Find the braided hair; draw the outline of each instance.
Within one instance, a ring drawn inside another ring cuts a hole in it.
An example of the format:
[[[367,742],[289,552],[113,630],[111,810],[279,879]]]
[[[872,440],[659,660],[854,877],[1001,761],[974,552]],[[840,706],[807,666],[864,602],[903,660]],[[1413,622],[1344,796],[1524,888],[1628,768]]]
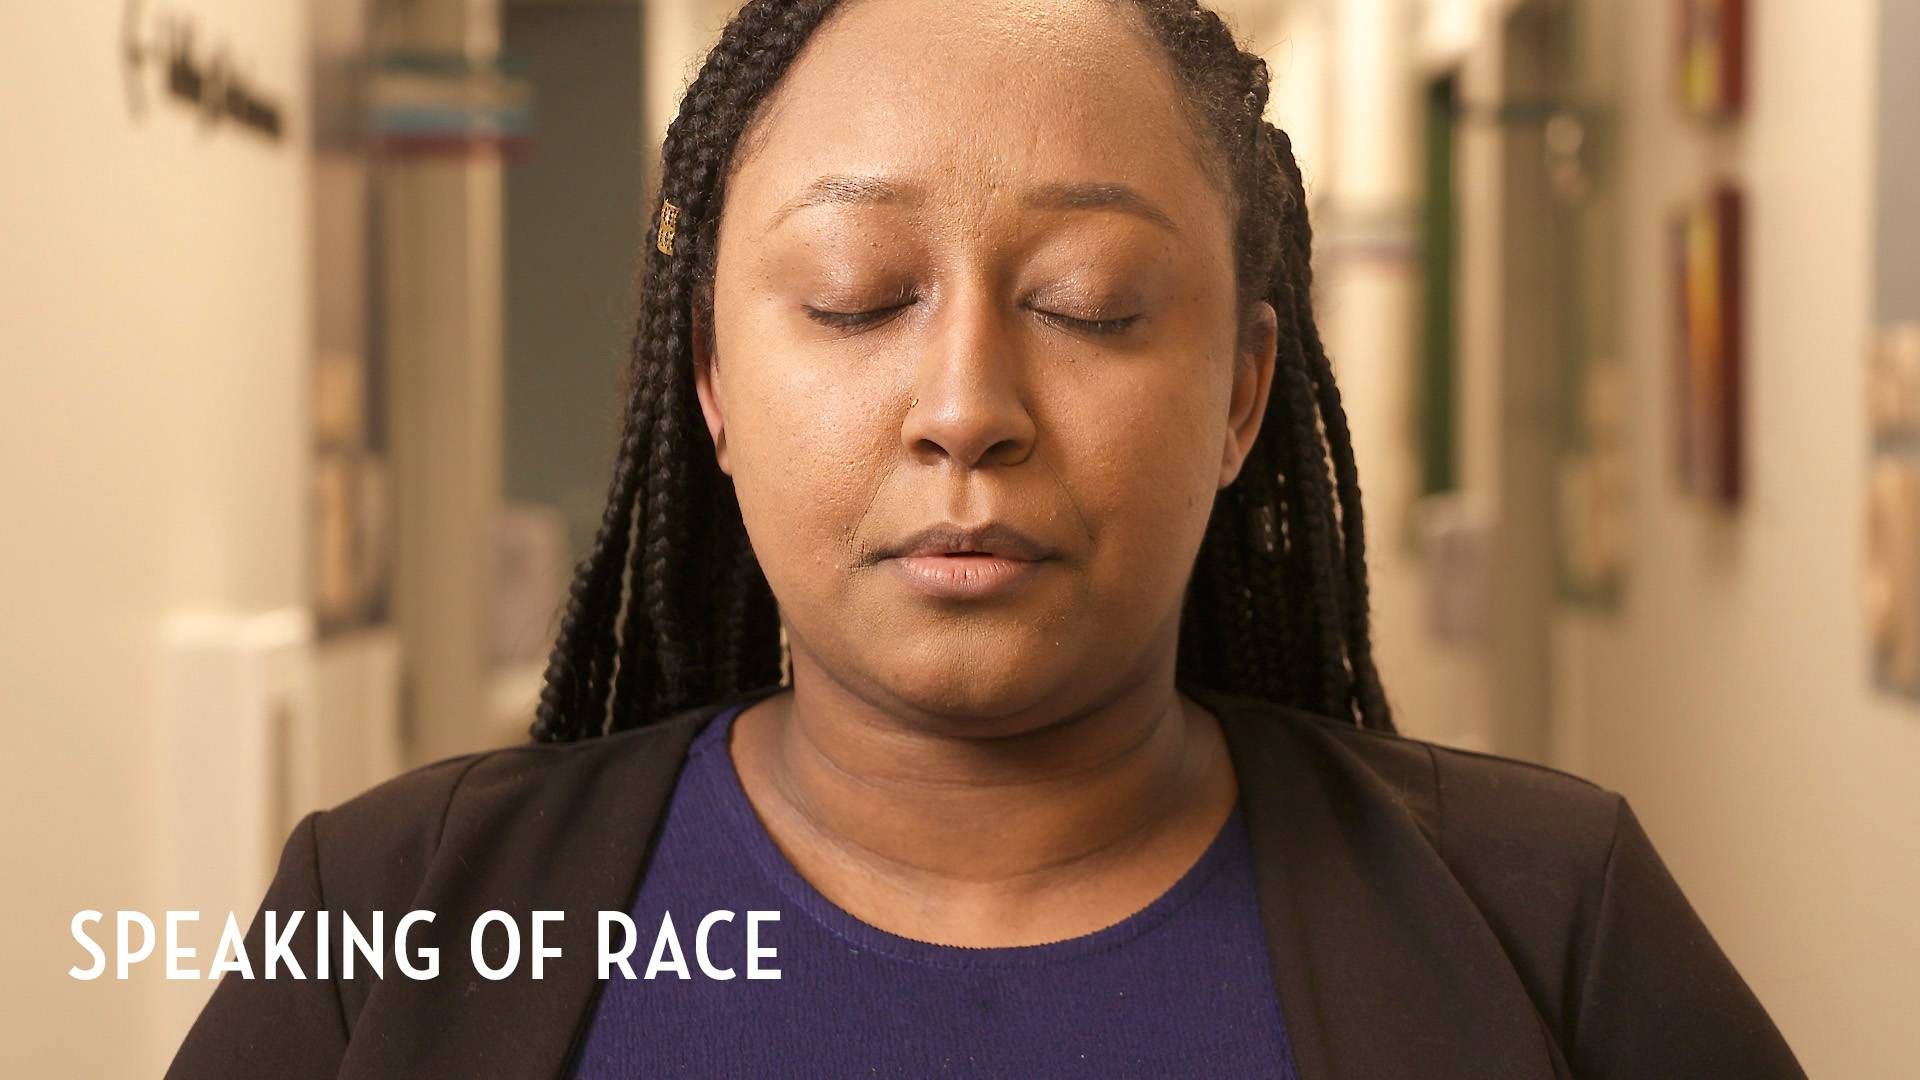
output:
[[[634,727],[783,679],[783,650],[777,605],[748,539],[733,485],[718,466],[695,396],[692,347],[696,313],[710,327],[719,218],[730,165],[755,112],[840,0],[750,0],[733,15],[685,94],[664,141],[658,195],[681,208],[671,255],[658,253],[659,220],[649,230],[620,440],[606,506],[591,553],[576,569],[530,734],[538,742],[567,742]],[[1287,135],[1263,119],[1270,88],[1266,62],[1241,50],[1226,24],[1194,0],[1124,0],[1165,50],[1199,133],[1206,167],[1223,183],[1235,222],[1235,263],[1241,311],[1267,300],[1278,314],[1277,362],[1262,428],[1235,481],[1218,493],[1186,591],[1176,661],[1182,679],[1388,731],[1394,726],[1371,652],[1361,499],[1346,416],[1311,310],[1311,240],[1301,176]]]

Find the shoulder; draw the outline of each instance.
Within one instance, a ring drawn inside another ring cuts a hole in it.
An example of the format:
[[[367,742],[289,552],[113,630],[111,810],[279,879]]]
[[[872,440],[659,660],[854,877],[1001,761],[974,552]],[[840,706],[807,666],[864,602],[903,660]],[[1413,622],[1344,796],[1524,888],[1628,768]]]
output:
[[[1359,728],[1297,712],[1291,722],[1338,746],[1352,768],[1363,770],[1406,807],[1452,879],[1481,911],[1489,925],[1514,953],[1537,952],[1532,964],[1544,970],[1552,953],[1580,935],[1582,919],[1605,891],[1623,833],[1637,828],[1625,798],[1618,792],[1564,770],[1505,756],[1451,747],[1411,737]],[[1530,960],[1515,956],[1524,969]]]
[[[1575,1076],[1803,1076],[1790,1049],[1691,905],[1622,794],[1559,769],[1375,731],[1279,705],[1214,694],[1241,772],[1244,801],[1266,807],[1270,854],[1302,857],[1287,874],[1313,882],[1301,900],[1336,937],[1356,923],[1390,940],[1396,927],[1423,925],[1417,946],[1393,963],[1418,964],[1450,942],[1456,956],[1479,957],[1495,984],[1509,976],[1518,981]],[[1356,956],[1378,955],[1373,941]]]
[[[626,733],[564,745],[514,747],[453,757],[411,770],[332,808],[311,812],[293,829],[246,939],[247,955],[265,956],[267,927],[275,912],[316,912],[314,919],[291,918],[275,941],[293,957],[334,957],[333,972],[347,971],[345,933],[328,939],[322,915],[379,935],[383,916],[426,912],[425,938],[444,949],[486,910],[595,910],[626,899],[631,868],[639,865],[661,806],[669,797],[694,732],[729,702],[718,702]],[[228,972],[196,1022],[169,1075],[267,1075],[294,1059],[332,1076],[377,994],[386,988],[386,1016],[426,1015],[426,998],[407,996],[415,983],[341,975],[258,980]],[[447,955],[469,1007],[484,1008],[472,994],[481,985],[456,948]],[[383,1053],[377,1032],[369,1052]]]
[[[1230,695],[1214,695],[1213,702],[1229,714],[1249,770],[1242,783],[1291,785],[1312,792],[1309,806],[1296,802],[1299,812],[1311,812],[1339,842],[1397,853],[1400,873],[1419,873],[1430,888],[1463,894],[1512,952],[1534,953],[1542,968],[1579,933],[1578,924],[1603,892],[1621,838],[1636,828],[1625,799],[1617,792],[1560,769],[1503,756],[1449,747],[1418,738],[1368,729],[1292,707]]]
[[[329,907],[373,909],[403,907],[417,895],[434,861],[458,857],[528,818],[559,827],[584,812],[593,794],[624,786],[637,800],[666,795],[694,733],[727,703],[718,703],[686,711],[646,727],[573,743],[516,746],[454,756],[404,772],[335,807],[313,813],[306,822],[316,877]]]
[[[1436,920],[1464,939],[1498,942],[1504,968],[1516,977],[1557,1038],[1570,1039],[1582,1000],[1581,993],[1617,850],[1639,851],[1619,837],[1638,837],[1621,795],[1567,772],[1508,757],[1452,748],[1417,738],[1371,730],[1286,706],[1240,701],[1221,703],[1236,713],[1231,722],[1250,769],[1241,782],[1287,787],[1288,829],[1310,833],[1313,857],[1340,861],[1366,882],[1354,902],[1379,904],[1387,921]]]
[[[1355,768],[1364,768],[1422,813],[1422,822],[1439,852],[1451,862],[1483,857],[1548,863],[1573,861],[1596,869],[1604,862],[1625,809],[1625,800],[1618,792],[1562,769],[1511,757],[1453,747],[1403,735],[1364,729],[1295,710],[1288,722],[1311,729],[1316,737],[1338,743]]]
[[[1485,856],[1554,861],[1603,862],[1626,806],[1620,793],[1563,770],[1510,757],[1452,747],[1401,734],[1373,730],[1297,708],[1238,695],[1203,691],[1204,699],[1244,733],[1240,741],[1272,743],[1272,754],[1252,755],[1250,760],[1306,767],[1334,798],[1354,803],[1382,803],[1409,819],[1448,862]]]

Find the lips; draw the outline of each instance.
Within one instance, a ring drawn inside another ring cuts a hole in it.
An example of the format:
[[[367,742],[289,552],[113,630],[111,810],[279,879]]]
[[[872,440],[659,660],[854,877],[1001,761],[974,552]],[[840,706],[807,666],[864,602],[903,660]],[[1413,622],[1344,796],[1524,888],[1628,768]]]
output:
[[[927,527],[882,548],[875,554],[878,559],[942,556],[983,556],[1023,562],[1036,562],[1055,557],[1056,552],[1020,530],[1004,523],[993,522],[975,526],[963,526],[952,523],[943,523]]]

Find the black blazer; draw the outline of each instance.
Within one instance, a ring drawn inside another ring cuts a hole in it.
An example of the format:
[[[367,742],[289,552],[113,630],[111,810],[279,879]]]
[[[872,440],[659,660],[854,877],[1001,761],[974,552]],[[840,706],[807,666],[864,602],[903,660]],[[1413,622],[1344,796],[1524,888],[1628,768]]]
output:
[[[1803,1077],[1781,1035],[1683,896],[1622,796],[1556,770],[1374,732],[1284,707],[1182,684],[1220,719],[1240,784],[1269,956],[1300,1078]],[[692,734],[721,708],[774,693],[771,686],[645,728],[575,744],[521,747],[453,758],[405,774],[329,811],[308,814],[292,832],[261,909],[347,912],[364,929],[378,909],[391,921],[412,908],[437,913],[409,942],[440,947],[440,977],[414,981],[388,965],[385,979],[244,980],[228,973],[183,1042],[169,1077],[548,1077],[564,1075],[597,999],[596,910],[628,910]],[[488,909],[509,911],[525,929],[533,909],[567,911],[547,936],[564,954],[533,981],[524,947],[517,975],[491,982],[473,971],[466,934]],[[264,926],[257,914],[246,944],[258,974]],[[296,939],[297,953],[312,956],[311,915]]]

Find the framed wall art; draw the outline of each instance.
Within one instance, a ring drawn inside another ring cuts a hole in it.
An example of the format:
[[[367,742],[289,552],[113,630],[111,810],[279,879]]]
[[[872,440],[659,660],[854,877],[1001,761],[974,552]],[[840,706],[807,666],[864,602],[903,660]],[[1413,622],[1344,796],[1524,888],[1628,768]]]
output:
[[[1740,501],[1743,484],[1742,386],[1744,357],[1742,291],[1744,259],[1744,199],[1738,187],[1721,182],[1699,201],[1677,212],[1670,227],[1674,312],[1674,369],[1676,385],[1677,473],[1682,490],[1730,507]]]
[[[1920,699],[1920,321],[1885,326],[1874,337],[1869,365],[1867,410],[1872,443],[1868,489],[1864,594],[1875,684],[1885,691]]]
[[[1675,81],[1681,106],[1692,115],[1708,121],[1735,118],[1744,107],[1747,77],[1746,66],[1747,0],[1676,0],[1678,25]]]

